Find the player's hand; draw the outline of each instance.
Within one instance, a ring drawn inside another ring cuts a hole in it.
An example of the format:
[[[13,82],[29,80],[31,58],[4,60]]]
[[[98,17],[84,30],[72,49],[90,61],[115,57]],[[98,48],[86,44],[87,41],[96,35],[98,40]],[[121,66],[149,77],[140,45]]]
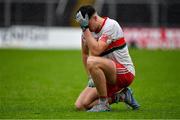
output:
[[[81,11],[79,11],[76,15],[76,20],[80,25],[83,31],[85,31],[89,26],[88,27],[89,23],[89,19],[88,14],[85,14],[85,18],[83,17]]]

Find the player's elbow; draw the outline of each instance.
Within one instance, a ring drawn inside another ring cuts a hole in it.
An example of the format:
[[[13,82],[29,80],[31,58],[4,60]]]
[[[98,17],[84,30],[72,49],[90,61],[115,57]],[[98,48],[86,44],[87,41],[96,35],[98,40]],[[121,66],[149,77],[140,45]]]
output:
[[[101,53],[99,49],[95,48],[94,47],[91,51],[91,55],[94,56],[99,56]]]
[[[106,47],[98,45],[99,46],[94,46],[90,49],[92,57],[93,56],[100,56],[102,52],[106,49]]]
[[[99,52],[93,51],[91,53],[92,56],[99,56],[101,54]]]

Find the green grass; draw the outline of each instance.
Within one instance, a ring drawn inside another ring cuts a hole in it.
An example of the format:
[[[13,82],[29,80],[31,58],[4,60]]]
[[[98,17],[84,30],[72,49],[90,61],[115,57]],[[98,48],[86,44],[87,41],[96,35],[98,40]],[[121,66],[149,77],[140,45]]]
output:
[[[130,52],[136,67],[136,76],[135,80],[131,86],[134,90],[134,95],[142,106],[140,110],[136,111],[128,110],[123,103],[112,105],[112,112],[106,113],[89,113],[76,111],[74,107],[74,103],[81,90],[87,85],[86,75],[81,60],[81,52],[74,50],[68,51],[64,50],[13,50],[1,49],[0,52],[0,118],[65,118],[69,119],[74,118],[82,119],[93,118],[109,119],[128,118],[178,118],[180,119],[180,68],[180,51],[178,50],[171,51],[135,50],[131,49]]]

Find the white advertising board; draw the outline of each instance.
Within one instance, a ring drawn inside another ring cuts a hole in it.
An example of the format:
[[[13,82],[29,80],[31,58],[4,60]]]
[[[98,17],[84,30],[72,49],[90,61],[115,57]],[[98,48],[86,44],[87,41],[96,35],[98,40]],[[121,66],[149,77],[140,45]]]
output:
[[[81,39],[81,30],[77,28],[53,28],[26,26],[13,26],[15,27],[5,28],[1,28],[0,31],[0,47],[7,48],[11,47],[12,48],[42,48],[61,49],[80,49]]]
[[[74,28],[52,27],[48,27],[26,26],[12,26],[14,27],[4,28],[0,28],[0,47],[3,48],[35,48],[39,49],[43,48],[56,49],[80,49],[81,43],[81,29],[79,28]],[[138,47],[138,48],[159,49],[159,48],[166,49],[173,49],[180,48],[180,29],[176,28],[124,28],[124,35],[126,40],[129,45],[134,45]]]

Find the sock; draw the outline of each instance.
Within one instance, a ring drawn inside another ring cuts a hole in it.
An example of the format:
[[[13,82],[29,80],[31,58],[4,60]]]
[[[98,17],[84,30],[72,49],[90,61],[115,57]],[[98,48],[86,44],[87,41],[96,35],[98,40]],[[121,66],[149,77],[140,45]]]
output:
[[[126,94],[122,93],[120,98],[119,101],[120,102],[124,102],[125,100],[125,95]]]
[[[99,99],[99,103],[102,104],[108,104],[108,97],[106,96],[100,96]]]

